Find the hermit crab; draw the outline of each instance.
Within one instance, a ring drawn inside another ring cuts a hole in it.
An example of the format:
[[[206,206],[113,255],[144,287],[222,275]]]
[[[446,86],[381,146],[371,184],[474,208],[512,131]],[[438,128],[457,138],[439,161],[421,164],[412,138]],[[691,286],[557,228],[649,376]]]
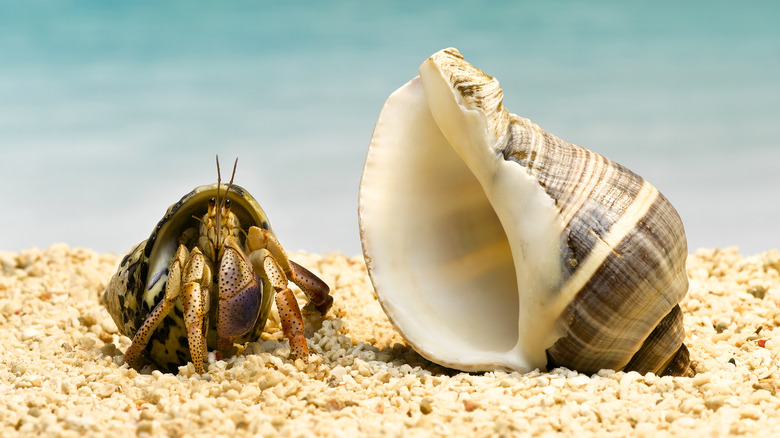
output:
[[[497,80],[468,63],[455,48],[437,51],[420,66],[419,75],[390,95],[380,113],[367,154],[359,192],[360,231],[365,259],[379,301],[394,326],[421,355],[442,365],[467,371],[508,370],[527,371],[563,366],[590,374],[606,369],[681,375],[689,373],[689,357],[679,304],[688,288],[685,266],[687,247],[682,221],[669,201],[652,185],[632,171],[596,153],[561,140],[525,118],[512,114],[503,105],[503,92]]]
[[[260,339],[273,299],[278,309],[284,334],[289,340],[291,351],[303,361],[308,361],[308,351],[300,308],[288,284],[290,279],[308,296],[313,307],[324,315],[333,303],[328,286],[313,273],[289,259],[272,231],[269,221],[258,203],[247,191],[233,183],[223,184],[219,175],[219,162],[217,158],[218,183],[197,187],[170,207],[146,240],[134,246],[122,260],[116,273],[109,282],[102,300],[121,333],[133,339],[123,359],[132,366],[137,366],[143,355],[162,370],[171,371],[191,360],[197,373],[203,374],[208,349],[217,350],[224,356],[235,354],[236,345]]]

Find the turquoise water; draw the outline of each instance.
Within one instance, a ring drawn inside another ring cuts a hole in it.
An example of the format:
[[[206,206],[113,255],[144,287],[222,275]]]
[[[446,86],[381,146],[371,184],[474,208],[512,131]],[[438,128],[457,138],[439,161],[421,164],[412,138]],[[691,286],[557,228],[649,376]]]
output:
[[[258,197],[282,242],[291,250],[360,252],[357,224],[357,190],[365,152],[382,103],[392,91],[416,75],[416,69],[427,56],[443,47],[456,46],[469,61],[501,80],[507,107],[564,139],[591,148],[635,170],[656,185],[676,205],[686,225],[690,248],[738,245],[747,254],[780,247],[780,3],[773,1],[642,2],[482,2],[474,1],[326,2],[298,5],[291,2],[191,2],[0,1],[0,184],[4,192],[4,214],[0,215],[0,249],[15,250],[61,242],[119,253],[147,236],[168,205],[195,186],[215,181],[214,154],[219,154],[225,166],[239,156],[236,181]]]

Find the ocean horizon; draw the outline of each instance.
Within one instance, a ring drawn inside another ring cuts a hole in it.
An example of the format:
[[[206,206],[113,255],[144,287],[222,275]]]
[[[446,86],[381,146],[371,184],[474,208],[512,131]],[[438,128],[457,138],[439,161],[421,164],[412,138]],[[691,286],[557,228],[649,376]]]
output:
[[[689,249],[738,246],[744,255],[780,247],[780,3],[769,1],[648,2],[393,2],[338,1],[307,4],[245,1],[226,3],[172,1],[154,2],[40,1],[13,2],[0,0],[0,184],[6,194],[0,222],[0,250],[14,251],[60,243],[120,254],[147,236],[169,206],[198,185],[216,182],[215,154],[221,158],[223,181],[238,157],[235,182],[257,197],[287,251],[361,253],[356,209],[360,176],[374,124],[388,95],[418,74],[416,69],[430,55],[445,47],[457,47],[468,61],[501,81],[506,108],[565,140],[589,148],[635,171],[656,186],[675,205],[686,227]]]

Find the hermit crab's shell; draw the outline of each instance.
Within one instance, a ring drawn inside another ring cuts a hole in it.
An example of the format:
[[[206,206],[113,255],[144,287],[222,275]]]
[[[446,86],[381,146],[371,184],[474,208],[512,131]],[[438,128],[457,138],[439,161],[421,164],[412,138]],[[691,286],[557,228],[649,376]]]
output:
[[[122,260],[117,272],[112,278],[103,297],[103,301],[122,334],[132,338],[156,304],[163,298],[170,264],[177,248],[182,243],[190,249],[196,244],[199,221],[207,211],[209,199],[218,195],[217,184],[198,186],[168,208],[167,212],[154,228],[149,238],[134,246]],[[146,356],[162,370],[171,371],[190,360],[188,344],[181,306],[179,302],[175,308],[162,322],[153,335],[145,350]],[[231,202],[231,210],[237,217],[244,236],[251,225],[271,230],[270,223],[257,201],[245,189],[232,184],[227,195]],[[249,340],[257,340],[264,327],[273,297],[272,287],[266,283],[263,287],[261,311],[253,329],[235,341],[239,343]],[[216,306],[211,306],[207,337],[209,350],[216,349],[215,327],[216,319],[214,313]],[[219,195],[222,199],[225,195],[228,184],[220,184]],[[212,303],[217,301],[212,296]]]
[[[497,81],[466,62],[456,49],[445,49],[423,62],[418,76],[392,94],[385,103],[374,130],[361,181],[359,203],[360,232],[365,258],[380,303],[395,327],[421,355],[439,364],[467,371],[503,369],[526,371],[561,366],[592,373],[604,368],[673,374],[685,373],[689,363],[679,303],[687,291],[685,234],[679,216],[669,202],[649,183],[631,171],[595,153],[560,140],[528,120],[510,113],[502,106],[503,93]]]

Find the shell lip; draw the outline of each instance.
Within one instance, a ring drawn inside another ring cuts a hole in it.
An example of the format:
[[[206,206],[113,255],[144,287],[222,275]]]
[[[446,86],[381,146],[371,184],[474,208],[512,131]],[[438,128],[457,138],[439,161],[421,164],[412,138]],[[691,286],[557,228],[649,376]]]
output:
[[[473,214],[458,215],[457,208],[451,210],[441,200],[453,180],[439,180],[430,173],[417,173],[406,154],[427,153],[418,147],[396,154],[398,145],[392,137],[398,135],[414,134],[416,128],[424,129],[440,165],[456,167],[459,181],[474,188],[480,184],[439,132],[424,100],[421,80],[416,77],[394,92],[388,100],[376,125],[364,167],[360,185],[358,213],[362,247],[367,269],[381,306],[394,326],[414,349],[427,359],[452,368],[471,372],[489,369],[514,369],[529,367],[517,350],[517,321],[506,323],[519,308],[500,299],[482,299],[479,295],[480,287],[495,288],[494,294],[512,297],[517,281],[505,233],[492,213],[486,217],[481,209]],[[463,305],[446,297],[447,288],[429,280],[457,273],[463,265],[457,257],[468,252],[474,243],[485,258],[470,259],[484,267],[484,281],[469,281],[470,294]],[[459,344],[453,348],[441,340],[443,330],[433,330],[440,318],[459,320],[459,316],[449,317],[450,310],[462,316],[475,306],[482,306],[485,315],[501,315],[503,336],[486,339],[480,334],[492,316],[455,325],[447,335]],[[454,238],[470,228],[483,226],[486,219],[490,223],[485,242],[468,242],[466,238],[453,258],[425,252],[439,240],[429,240],[424,228],[429,227],[444,240],[458,241]],[[465,202],[459,205],[465,208],[471,201],[483,206],[490,203],[480,189],[460,196]],[[460,225],[450,229],[436,229],[439,215],[459,218]],[[425,309],[426,318],[418,318],[405,314],[404,308],[414,301]],[[404,204],[410,193],[423,194],[427,200],[421,205]],[[431,254],[439,260],[433,264],[435,272],[419,271]],[[393,166],[392,175],[387,174],[384,161],[389,158],[403,159]],[[436,297],[427,297],[408,290],[427,291]],[[411,129],[406,124],[430,120]],[[399,274],[399,264],[403,272],[417,271],[411,275]],[[388,194],[387,187],[402,195]],[[498,354],[485,354],[492,349],[498,350]],[[430,204],[433,209],[419,208]],[[399,123],[405,133],[398,132]],[[463,349],[473,350],[467,355]],[[437,211],[435,206],[446,207]],[[394,246],[388,253],[388,245]]]

